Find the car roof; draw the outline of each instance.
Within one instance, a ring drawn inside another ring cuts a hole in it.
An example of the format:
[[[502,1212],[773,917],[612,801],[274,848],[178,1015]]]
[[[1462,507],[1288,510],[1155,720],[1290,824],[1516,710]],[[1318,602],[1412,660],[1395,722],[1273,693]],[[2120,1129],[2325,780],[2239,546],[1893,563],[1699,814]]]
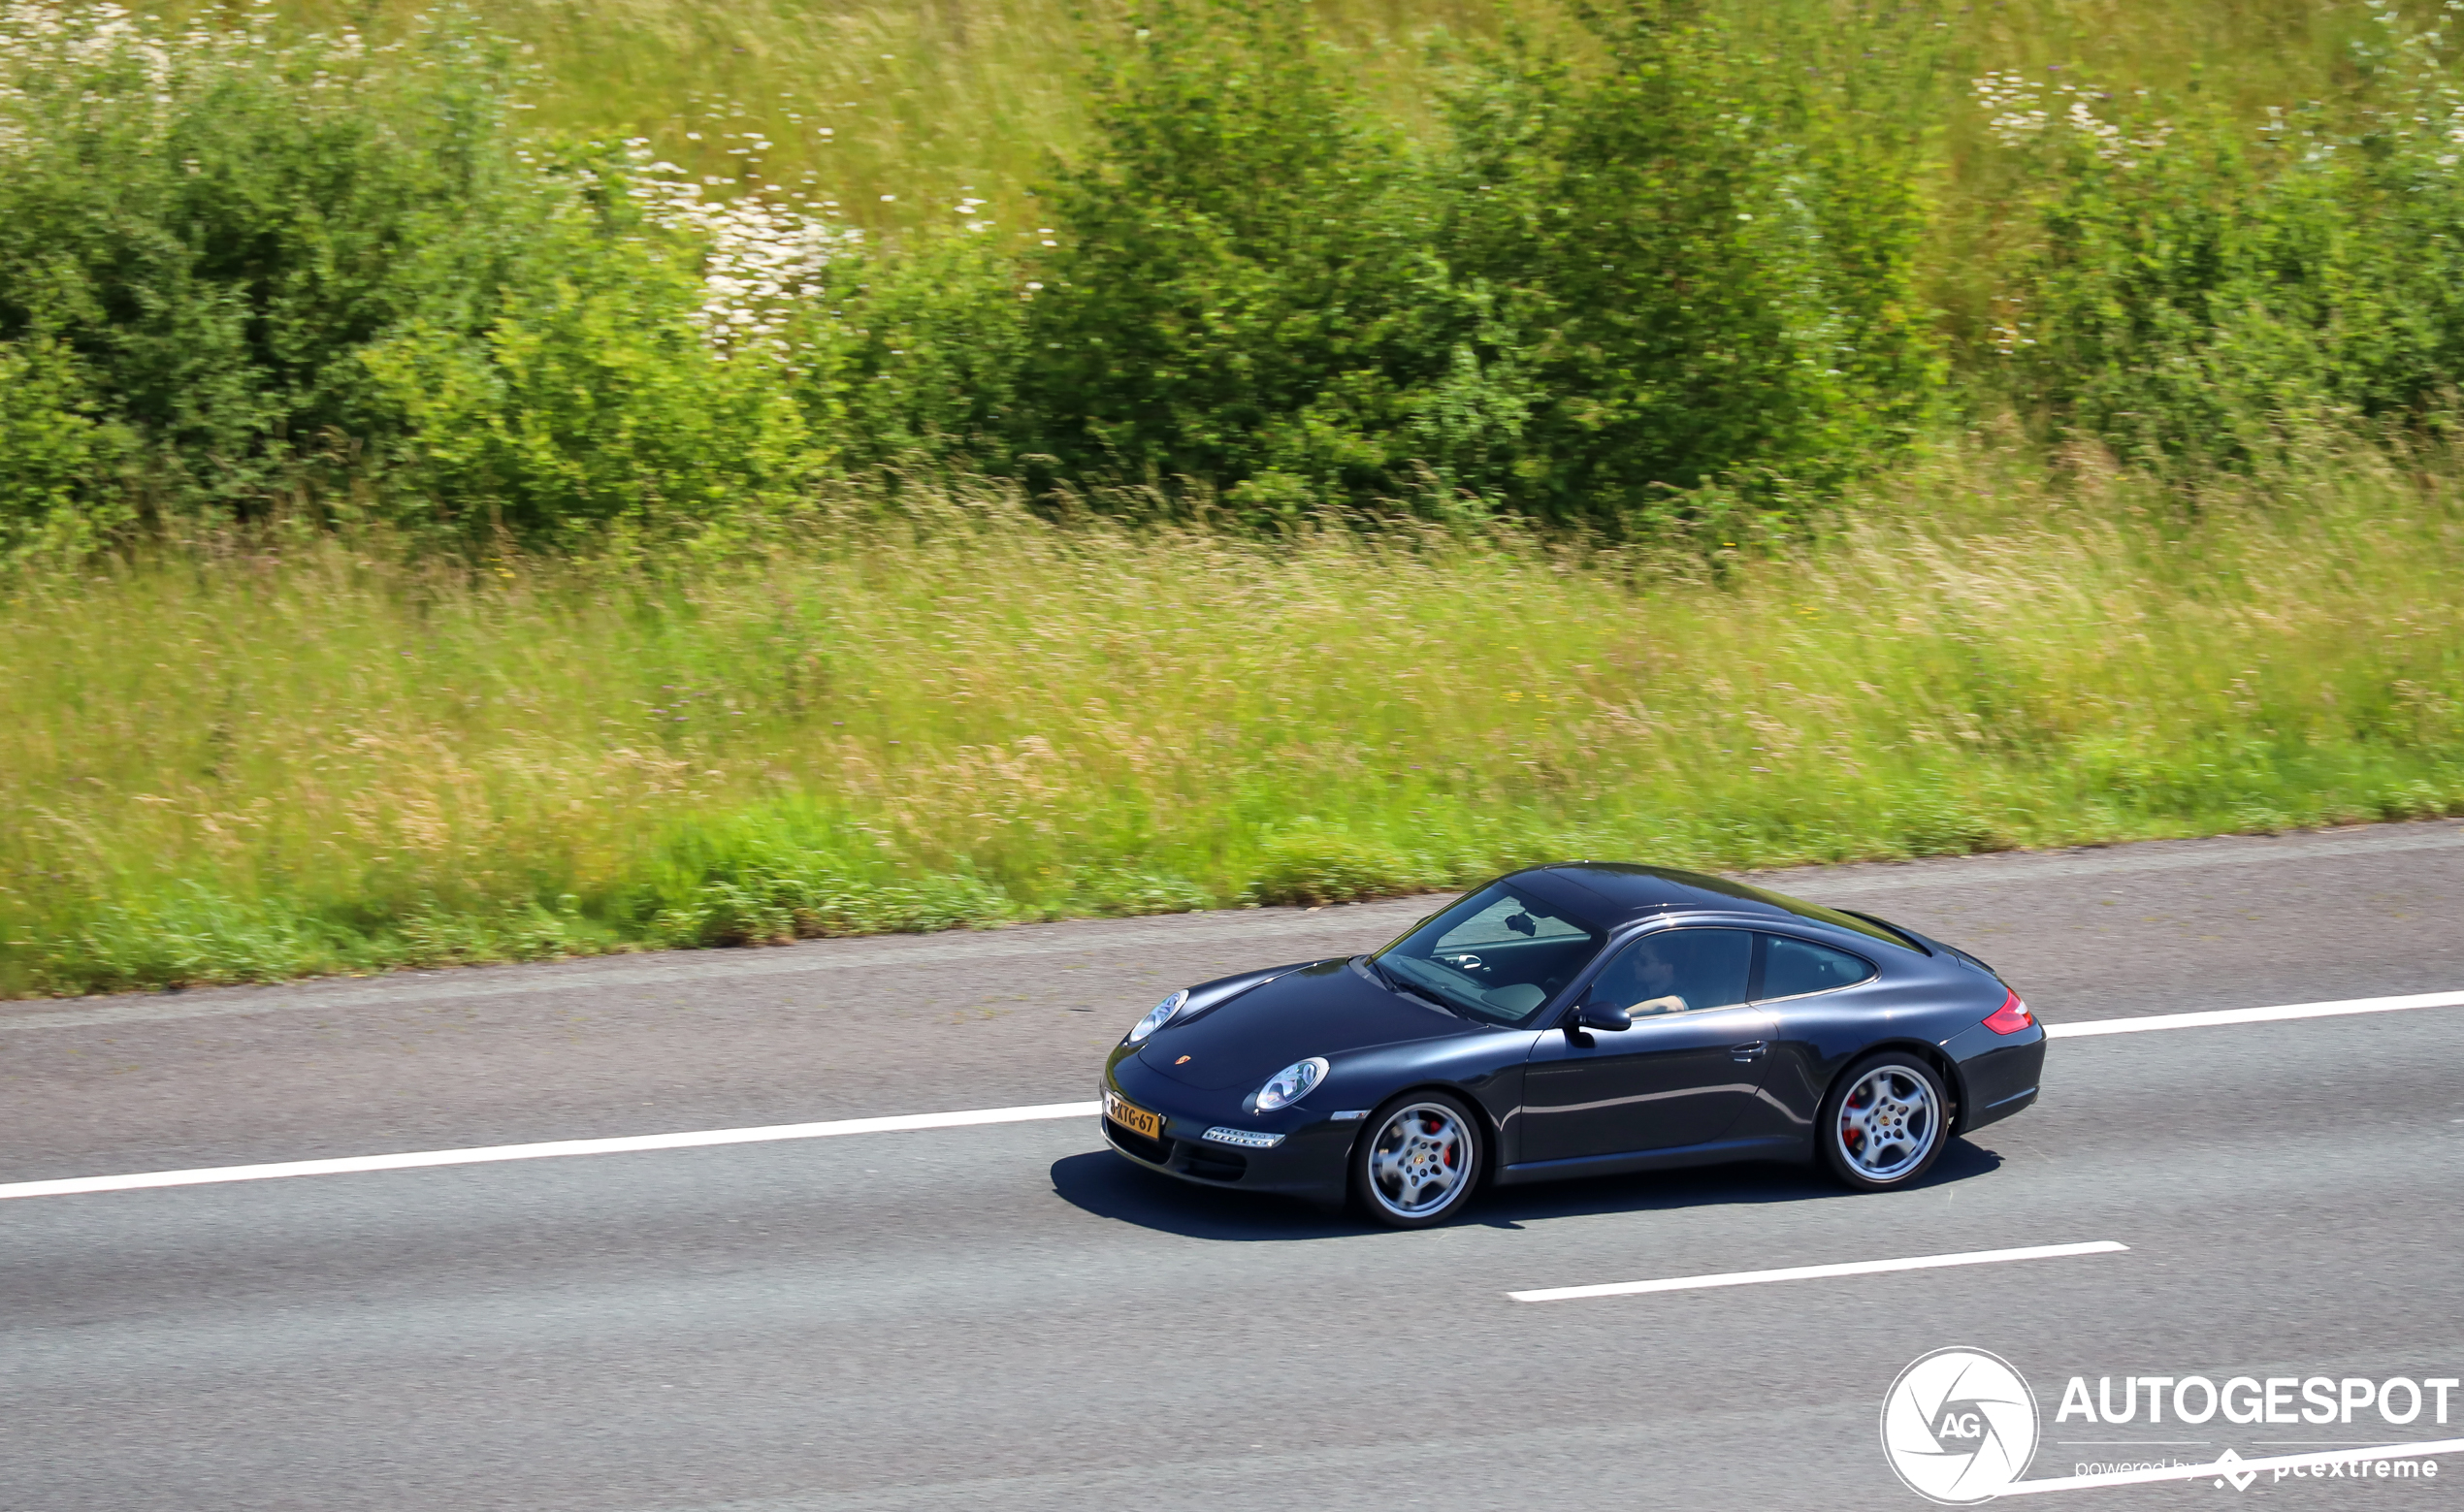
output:
[[[1928,954],[1931,953],[1919,941],[1872,920],[1732,879],[1672,868],[1630,863],[1585,861],[1547,865],[1513,874],[1509,880],[1524,885],[1540,884],[1534,890],[1556,890],[1567,906],[1612,929],[1656,913],[1703,911],[1812,921]]]

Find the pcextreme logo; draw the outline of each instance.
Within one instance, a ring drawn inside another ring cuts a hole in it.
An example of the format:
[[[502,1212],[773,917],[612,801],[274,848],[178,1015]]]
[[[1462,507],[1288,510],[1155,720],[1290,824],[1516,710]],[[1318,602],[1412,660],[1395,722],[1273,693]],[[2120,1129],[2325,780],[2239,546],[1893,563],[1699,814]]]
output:
[[[2167,1448],[2134,1460],[2081,1461],[2065,1475],[2024,1480],[2040,1445],[2043,1420],[2037,1398],[2015,1367],[1991,1351],[1954,1346],[1926,1354],[1902,1368],[1884,1396],[1879,1431],[1885,1458],[1905,1486],[1939,1505],[1972,1505],[2009,1496],[2192,1480],[2241,1492],[2259,1479],[2437,1481],[2440,1454],[2464,1454],[2464,1438],[2446,1437],[2246,1458],[2233,1446],[2185,1460]],[[2458,1378],[2230,1376],[2221,1385],[2197,1373],[2118,1377],[2100,1377],[2092,1399],[2086,1377],[2071,1376],[2062,1392],[2057,1426],[2076,1418],[2106,1431],[2138,1419],[2175,1434],[2212,1422],[2263,1429],[2266,1424],[2354,1425],[2371,1409],[2390,1429],[2405,1429],[2425,1418],[2446,1426]]]

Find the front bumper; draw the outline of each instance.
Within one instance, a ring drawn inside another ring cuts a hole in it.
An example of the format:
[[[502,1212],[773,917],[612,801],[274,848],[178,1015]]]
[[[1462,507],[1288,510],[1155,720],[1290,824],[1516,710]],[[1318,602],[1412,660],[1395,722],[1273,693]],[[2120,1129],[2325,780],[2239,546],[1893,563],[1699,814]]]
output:
[[[1115,1054],[1104,1083],[1123,1100],[1164,1118],[1161,1139],[1150,1139],[1099,1113],[1099,1125],[1114,1150],[1136,1164],[1195,1184],[1288,1196],[1338,1206],[1345,1199],[1350,1143],[1364,1126],[1360,1120],[1335,1121],[1320,1110],[1294,1108],[1268,1117],[1243,1111],[1238,1094],[1206,1093],[1173,1081],[1146,1068],[1131,1055]],[[1281,1142],[1270,1148],[1244,1148],[1203,1139],[1215,1126],[1283,1135]]]

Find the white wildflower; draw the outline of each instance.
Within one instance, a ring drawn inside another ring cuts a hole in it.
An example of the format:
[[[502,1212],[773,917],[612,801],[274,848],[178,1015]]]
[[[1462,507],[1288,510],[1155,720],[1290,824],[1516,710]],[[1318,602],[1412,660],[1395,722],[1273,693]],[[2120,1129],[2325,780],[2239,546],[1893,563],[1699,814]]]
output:
[[[638,166],[633,192],[652,223],[695,235],[703,244],[702,302],[694,318],[716,353],[723,357],[757,353],[781,365],[796,362],[795,346],[784,338],[794,312],[814,306],[824,296],[827,265],[859,244],[860,233],[823,213],[836,204],[777,203],[755,194],[727,200],[705,196],[670,163],[641,161],[650,155],[645,148],[632,153]]]

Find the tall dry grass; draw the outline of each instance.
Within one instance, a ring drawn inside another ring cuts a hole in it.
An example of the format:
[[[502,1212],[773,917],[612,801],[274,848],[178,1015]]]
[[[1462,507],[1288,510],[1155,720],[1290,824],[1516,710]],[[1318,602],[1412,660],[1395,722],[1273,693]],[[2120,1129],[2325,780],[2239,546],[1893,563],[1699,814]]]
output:
[[[1823,546],[1706,568],[1513,535],[1309,535],[1279,541],[1031,524],[1001,499],[939,499],[900,519],[857,507],[759,557],[658,573],[623,563],[505,560],[476,571],[400,560],[372,538],[189,547],[80,576],[22,576],[0,598],[0,987],[28,994],[606,949],[1371,894],[1451,885],[1543,855],[1615,855],[1715,867],[1898,855],[2464,812],[2464,525],[2454,466],[2319,445],[2313,467],[2184,496],[2083,463],[2059,478],[1981,441],[1859,499]]]
[[[967,189],[994,198],[993,215],[1033,216],[1023,192],[1083,144],[1087,123],[1085,82],[1089,42],[1123,23],[1128,0],[469,0],[469,10],[526,48],[542,74],[536,119],[558,131],[653,137],[661,153],[720,177],[740,174],[748,134],[775,145],[759,155],[767,176],[789,183],[812,179],[864,223],[891,230],[947,220],[947,200]],[[2332,92],[2352,68],[2351,44],[2370,29],[2361,10],[2285,0],[1993,0],[1936,7],[1942,41],[1956,69],[2040,69],[2054,63],[2121,88],[2195,86],[2249,112]],[[1314,0],[1323,35],[1351,53],[1361,77],[1397,115],[1432,127],[1427,91],[1445,63],[1445,42],[1491,39],[1509,21],[1581,52],[1585,42],[1557,0]],[[1836,0],[1713,1],[1713,8],[1787,48],[1873,13]],[[316,26],[357,25],[384,37],[435,10],[432,0],[279,0],[275,9]],[[1953,185],[1976,178],[1966,125],[1950,122]],[[1989,176],[1974,183],[1976,219],[1990,223],[1999,186]],[[211,12],[200,0],[157,0],[140,8],[179,16]]]
[[[749,157],[771,182],[818,185],[863,224],[890,230],[949,222],[948,200],[976,188],[1030,230],[1033,208],[1024,193],[1084,141],[1090,43],[1124,24],[1125,0],[730,0],[723,5],[646,0],[468,0],[465,10],[519,44],[541,77],[534,119],[552,130],[593,136],[650,136],[663,155],[722,178],[741,178]],[[1403,116],[1424,117],[1430,45],[1442,36],[1485,37],[1513,10],[1473,0],[1318,0],[1325,34],[1351,51],[1374,88]],[[276,12],[321,29],[352,24],[378,38],[398,36],[439,9],[432,0],[280,0]],[[158,0],[140,9],[184,18],[212,13],[200,0]],[[1528,0],[1521,8],[1542,29],[1565,30],[1551,0]],[[756,137],[771,145],[757,153],[741,151]]]

